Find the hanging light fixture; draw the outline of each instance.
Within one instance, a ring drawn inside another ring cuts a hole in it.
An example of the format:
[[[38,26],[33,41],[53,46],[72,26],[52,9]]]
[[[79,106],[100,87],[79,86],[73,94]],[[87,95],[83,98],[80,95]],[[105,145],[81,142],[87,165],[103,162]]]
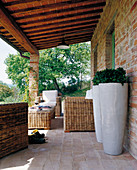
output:
[[[65,40],[63,36],[62,42],[58,44],[57,48],[64,49],[69,49],[69,45],[65,43]]]

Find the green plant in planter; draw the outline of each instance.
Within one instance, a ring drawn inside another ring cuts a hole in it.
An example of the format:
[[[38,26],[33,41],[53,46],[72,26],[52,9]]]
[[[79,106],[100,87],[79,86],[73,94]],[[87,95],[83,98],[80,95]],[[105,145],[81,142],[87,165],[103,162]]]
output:
[[[92,81],[93,83],[93,85],[99,85],[100,81],[101,77],[100,79],[101,75],[101,71],[97,71]]]
[[[127,82],[126,71],[122,68],[120,67],[116,69],[106,69],[101,71],[97,71],[92,81],[93,81],[93,85],[97,85],[101,83],[121,83],[122,85]]]

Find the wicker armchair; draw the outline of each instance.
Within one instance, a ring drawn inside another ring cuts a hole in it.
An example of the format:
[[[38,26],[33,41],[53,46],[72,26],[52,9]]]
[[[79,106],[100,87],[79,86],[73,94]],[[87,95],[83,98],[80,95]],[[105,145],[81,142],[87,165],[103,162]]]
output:
[[[93,131],[95,130],[94,125],[93,106],[93,103],[91,99],[89,100],[85,99],[85,97],[68,97],[65,99],[65,103],[64,120],[64,130],[65,132],[76,131]]]
[[[61,111],[61,96],[56,95],[58,94],[57,90],[46,90],[48,91],[43,91],[42,94],[42,96],[41,96],[44,101],[45,102],[39,103],[39,105],[44,106],[48,106],[55,107],[55,117],[60,117]]]

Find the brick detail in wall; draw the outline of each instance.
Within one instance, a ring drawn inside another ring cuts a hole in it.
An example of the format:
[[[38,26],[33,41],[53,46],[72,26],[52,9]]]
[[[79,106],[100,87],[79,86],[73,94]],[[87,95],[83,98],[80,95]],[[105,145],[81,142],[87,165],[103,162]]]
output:
[[[107,34],[106,37],[106,49],[105,47],[106,51],[105,50],[106,54],[106,62],[105,60],[106,64],[106,68],[110,68],[108,69],[112,68],[112,34]]]
[[[33,54],[31,54],[30,57],[30,67],[29,82],[29,101],[30,105],[33,105],[36,97],[38,94],[38,88],[39,72],[39,55]]]
[[[107,2],[102,14],[101,18],[98,24],[91,41],[92,51],[92,62],[94,62],[93,57],[94,59],[94,50],[97,45],[97,70],[100,70],[111,67],[111,61],[109,57],[111,58],[109,49],[109,38],[107,34],[110,26],[114,21],[115,29],[114,27],[115,33],[115,67],[123,67],[126,71],[127,74],[129,78],[129,97],[128,116],[126,128],[125,142],[125,146],[133,156],[137,159],[137,4],[136,0],[120,0],[122,1],[117,0],[113,1],[111,0],[107,0]],[[94,68],[91,68],[91,78],[92,80],[94,74],[93,73]],[[92,63],[91,66],[94,67],[94,63]]]

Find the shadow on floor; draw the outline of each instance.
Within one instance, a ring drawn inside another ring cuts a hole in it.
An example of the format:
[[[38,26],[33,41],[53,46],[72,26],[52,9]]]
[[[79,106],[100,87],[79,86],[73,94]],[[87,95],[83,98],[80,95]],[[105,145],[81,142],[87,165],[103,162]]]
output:
[[[59,118],[52,119],[51,122],[51,129],[63,129],[63,117],[57,117]]]

